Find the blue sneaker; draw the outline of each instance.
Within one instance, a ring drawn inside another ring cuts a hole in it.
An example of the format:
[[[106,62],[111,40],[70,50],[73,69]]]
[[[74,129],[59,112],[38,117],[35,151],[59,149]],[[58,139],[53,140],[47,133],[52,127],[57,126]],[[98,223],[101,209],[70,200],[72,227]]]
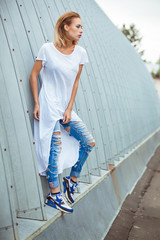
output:
[[[73,210],[67,203],[62,193],[58,193],[55,195],[51,195],[53,194],[49,193],[45,202],[45,204],[50,206],[63,212],[68,213],[72,213],[73,211]]]
[[[70,177],[63,177],[64,182],[63,180],[64,193],[66,198],[69,203],[74,203],[73,195],[74,195],[75,190],[78,185],[78,183],[73,183]]]

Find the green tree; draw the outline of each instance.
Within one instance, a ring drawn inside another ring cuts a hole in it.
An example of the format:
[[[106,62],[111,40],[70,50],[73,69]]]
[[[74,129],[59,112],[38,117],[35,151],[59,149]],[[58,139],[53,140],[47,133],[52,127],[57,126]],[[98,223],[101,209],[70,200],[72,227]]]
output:
[[[127,28],[125,24],[123,24],[120,30],[123,32],[123,33],[131,43],[132,45],[140,55],[141,56],[145,55],[144,54],[144,50],[139,50],[140,46],[141,46],[142,36],[140,36],[140,32],[139,31],[136,27],[135,24],[130,24],[129,28]],[[142,60],[145,61],[146,63],[146,60]]]
[[[158,63],[158,67],[159,67],[156,73],[155,72],[155,77],[160,78],[160,56],[156,63],[157,65]]]

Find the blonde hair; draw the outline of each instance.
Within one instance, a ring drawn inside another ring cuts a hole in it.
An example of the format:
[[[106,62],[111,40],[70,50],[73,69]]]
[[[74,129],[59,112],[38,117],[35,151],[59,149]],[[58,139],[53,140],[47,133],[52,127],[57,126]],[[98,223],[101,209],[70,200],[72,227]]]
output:
[[[54,33],[54,44],[59,47],[66,46],[67,44],[67,38],[65,32],[64,25],[68,25],[68,26],[72,23],[72,19],[75,18],[80,18],[80,15],[78,13],[71,11],[69,12],[67,12],[61,15],[57,21],[55,26]],[[79,43],[77,41],[73,41],[74,46],[75,45]]]

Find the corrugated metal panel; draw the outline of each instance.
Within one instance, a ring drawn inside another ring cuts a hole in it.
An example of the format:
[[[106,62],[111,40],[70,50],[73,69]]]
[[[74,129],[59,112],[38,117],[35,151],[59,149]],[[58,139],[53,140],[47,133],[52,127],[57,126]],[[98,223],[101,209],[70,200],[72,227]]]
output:
[[[23,78],[21,78],[19,70],[20,70],[19,65],[21,65],[21,60],[19,48],[19,45],[16,41],[15,35],[12,35],[12,30],[11,29],[13,25],[9,23],[11,20],[7,14],[9,14],[6,7],[4,3],[1,5],[3,12],[7,17],[3,16],[2,21],[0,24],[0,30],[1,34],[0,43],[0,48],[1,56],[3,56],[1,63],[0,76],[1,74],[0,82],[1,86],[0,91],[0,101],[2,112],[2,117],[7,120],[3,123],[6,130],[6,135],[9,146],[10,156],[10,165],[11,163],[16,195],[16,208],[18,217],[22,217],[38,219],[45,220],[44,214],[45,215],[43,208],[44,202],[43,204],[42,192],[37,167],[33,145],[33,140],[30,121],[29,122],[28,109],[26,104],[25,97],[23,87]],[[28,88],[28,92],[30,92],[29,87]]]
[[[0,109],[0,185],[1,183],[0,192],[0,200],[1,204],[0,213],[0,239],[6,240],[11,239],[19,239],[18,232],[18,228],[16,222],[16,212],[14,203],[14,190],[15,186],[13,184],[13,180],[11,177],[10,172],[11,168],[9,160],[10,156],[9,148],[8,146],[6,136],[5,138],[4,119],[2,118],[1,107]]]
[[[81,177],[81,181],[90,182],[90,175],[100,175],[100,169],[108,169],[108,163],[113,164],[118,161],[155,131],[160,125],[160,118],[159,99],[152,79],[139,56],[122,33],[118,30],[94,1],[86,0],[78,1],[62,0],[1,0],[0,9],[1,18],[0,27],[0,67],[0,101],[3,119],[5,119],[4,126],[6,130],[5,134],[8,144],[10,153],[9,160],[12,170],[11,177],[12,175],[15,187],[15,204],[17,212],[17,216],[31,218],[44,219],[45,215],[43,207],[43,196],[37,166],[33,141],[33,99],[30,88],[29,81],[29,76],[37,53],[39,49],[44,42],[53,41],[54,25],[59,16],[66,11],[76,11],[80,13],[84,29],[84,34],[79,44],[85,47],[89,56],[89,64],[84,67],[81,78],[79,88],[74,107],[74,109],[87,125],[96,140],[96,146],[94,151],[90,155],[84,166]],[[45,187],[47,181],[43,179]],[[69,173],[67,169],[64,174]],[[41,80],[41,73],[38,79]],[[149,144],[148,151],[151,151]],[[32,184],[29,183],[32,178]]]

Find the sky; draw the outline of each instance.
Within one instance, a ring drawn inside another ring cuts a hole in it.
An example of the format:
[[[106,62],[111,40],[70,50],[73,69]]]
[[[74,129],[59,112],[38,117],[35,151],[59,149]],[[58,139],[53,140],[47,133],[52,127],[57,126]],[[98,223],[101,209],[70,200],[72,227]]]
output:
[[[150,62],[155,63],[160,57],[160,0],[95,0],[98,4],[103,10],[114,24],[115,25],[119,28],[121,28],[122,24],[126,24],[126,26],[128,26],[133,23],[134,23],[136,27],[139,31],[141,36],[143,37],[141,43],[141,49],[145,51],[144,54],[143,58]]]

